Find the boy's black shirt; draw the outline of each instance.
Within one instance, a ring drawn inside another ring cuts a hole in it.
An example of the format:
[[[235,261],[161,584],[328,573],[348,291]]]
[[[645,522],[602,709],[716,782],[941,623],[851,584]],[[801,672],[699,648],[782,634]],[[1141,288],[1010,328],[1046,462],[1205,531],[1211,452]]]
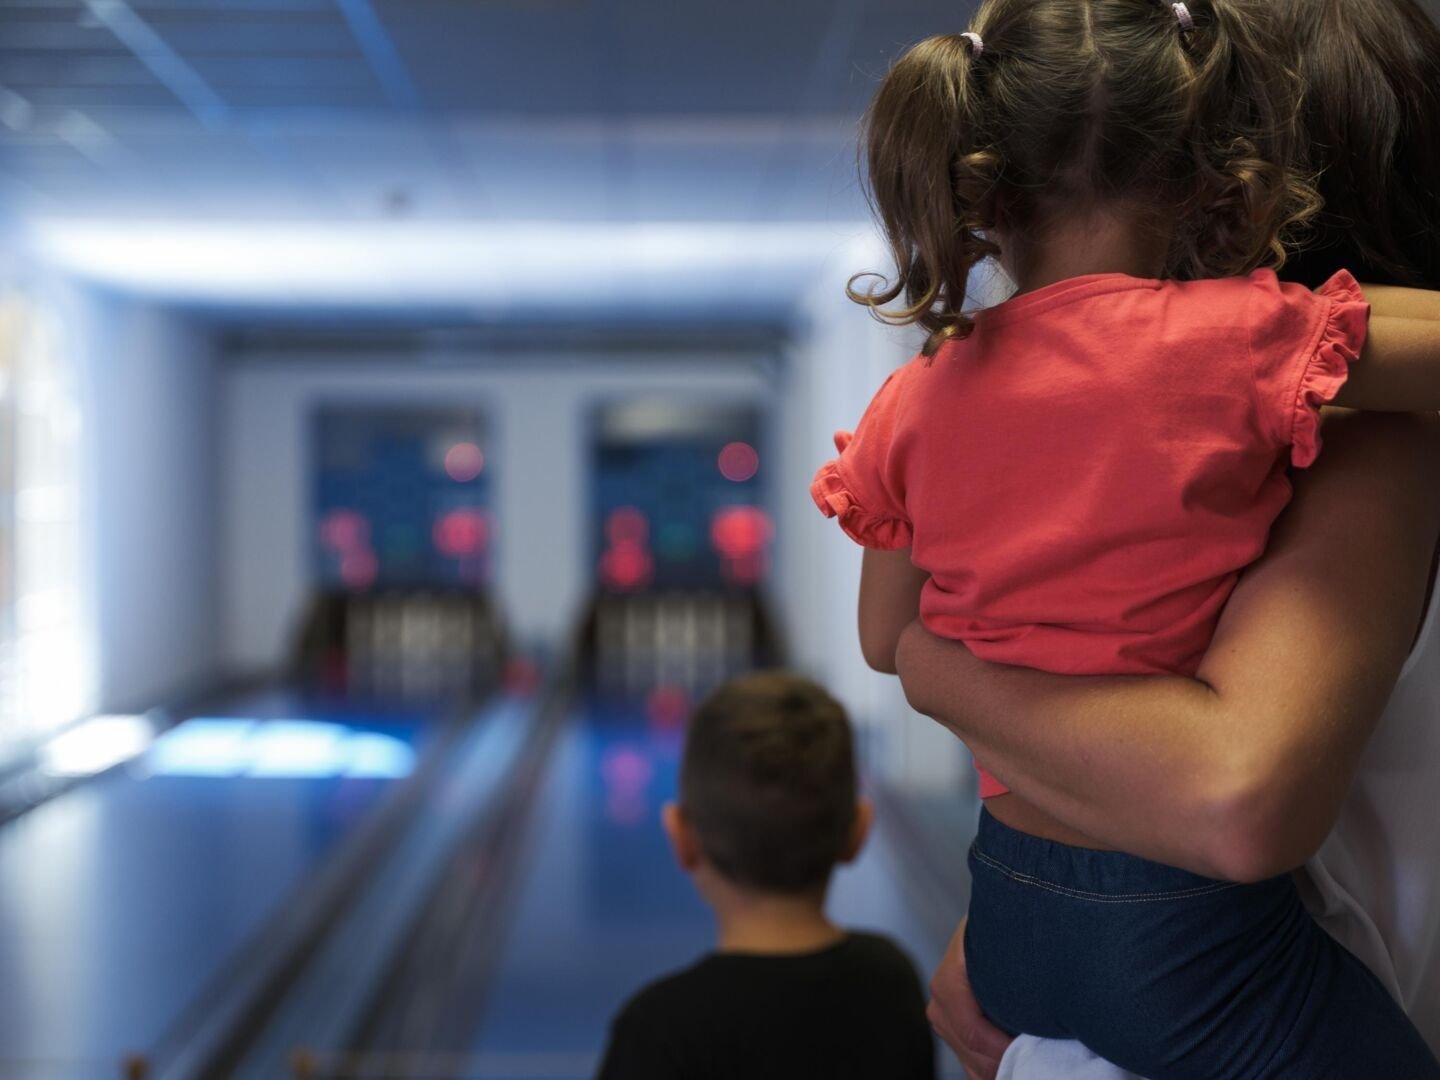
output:
[[[905,954],[883,936],[853,932],[836,944],[815,952],[793,955],[711,953],[689,968],[651,984],[632,998],[612,1023],[610,1041],[598,1080],[853,1080],[935,1080],[934,1042],[925,1014],[925,1001],[915,969]]]

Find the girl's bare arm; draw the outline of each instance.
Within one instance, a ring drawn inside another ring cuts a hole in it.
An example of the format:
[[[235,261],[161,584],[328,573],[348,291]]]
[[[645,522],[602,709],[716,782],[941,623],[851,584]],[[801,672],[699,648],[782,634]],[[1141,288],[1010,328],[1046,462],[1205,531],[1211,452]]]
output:
[[[876,671],[889,674],[896,673],[895,658],[897,645],[904,629],[918,617],[920,594],[928,575],[911,564],[909,549],[885,551],[866,548],[863,557],[858,618],[862,652],[868,665]]]

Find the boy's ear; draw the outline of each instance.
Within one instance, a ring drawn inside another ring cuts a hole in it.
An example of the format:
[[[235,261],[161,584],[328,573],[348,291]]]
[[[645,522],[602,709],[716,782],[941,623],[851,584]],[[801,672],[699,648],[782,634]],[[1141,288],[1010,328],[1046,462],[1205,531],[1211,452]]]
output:
[[[841,863],[848,864],[858,857],[867,839],[873,823],[874,815],[873,803],[867,798],[861,797],[857,801],[854,819],[849,840],[840,860]]]
[[[702,852],[696,832],[677,803],[671,801],[664,804],[661,811],[661,823],[670,845],[674,858],[681,869],[687,873],[693,873],[702,862]]]

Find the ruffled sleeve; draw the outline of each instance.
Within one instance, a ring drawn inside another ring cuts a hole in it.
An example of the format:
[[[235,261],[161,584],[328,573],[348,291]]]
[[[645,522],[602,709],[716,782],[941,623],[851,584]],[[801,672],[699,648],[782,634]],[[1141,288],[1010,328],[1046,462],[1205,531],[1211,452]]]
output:
[[[811,496],[821,513],[836,520],[846,534],[863,547],[892,551],[912,546],[912,527],[904,506],[904,470],[895,451],[896,438],[901,429],[901,394],[895,374],[891,376],[872,401],[855,432],[838,432],[834,440],[839,456],[821,466],[810,485]]]
[[[1370,308],[1357,281],[1348,271],[1342,270],[1317,289],[1315,295],[1326,302],[1317,344],[1300,373],[1293,412],[1293,422],[1290,440],[1292,465],[1306,468],[1315,461],[1321,448],[1320,408],[1335,399],[1348,377],[1350,364],[1357,360],[1366,340]]]
[[[1293,466],[1306,467],[1315,461],[1321,449],[1320,408],[1334,400],[1348,378],[1350,364],[1359,358],[1368,333],[1369,305],[1352,274],[1342,270],[1314,292],[1297,285],[1278,282],[1272,272],[1262,271],[1252,277],[1251,363],[1262,424],[1278,450],[1286,451]]]
[[[836,519],[843,531],[861,546],[882,550],[896,550],[912,546],[912,531],[910,523],[901,517],[889,516],[871,511],[857,495],[854,488],[846,479],[839,459],[834,459],[821,466],[810,485],[811,495],[820,511],[827,517]],[[849,432],[838,432],[835,441],[842,452],[853,437]]]

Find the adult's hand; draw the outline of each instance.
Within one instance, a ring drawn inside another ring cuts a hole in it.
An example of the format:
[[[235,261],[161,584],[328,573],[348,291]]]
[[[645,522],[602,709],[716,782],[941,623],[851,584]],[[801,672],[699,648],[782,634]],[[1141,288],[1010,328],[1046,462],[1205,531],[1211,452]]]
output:
[[[943,961],[931,980],[931,999],[926,1013],[935,1030],[956,1055],[971,1080],[995,1080],[1001,1059],[1013,1038],[989,1022],[982,1013],[969,982],[964,953],[964,936],[967,920],[962,920],[950,942]]]

